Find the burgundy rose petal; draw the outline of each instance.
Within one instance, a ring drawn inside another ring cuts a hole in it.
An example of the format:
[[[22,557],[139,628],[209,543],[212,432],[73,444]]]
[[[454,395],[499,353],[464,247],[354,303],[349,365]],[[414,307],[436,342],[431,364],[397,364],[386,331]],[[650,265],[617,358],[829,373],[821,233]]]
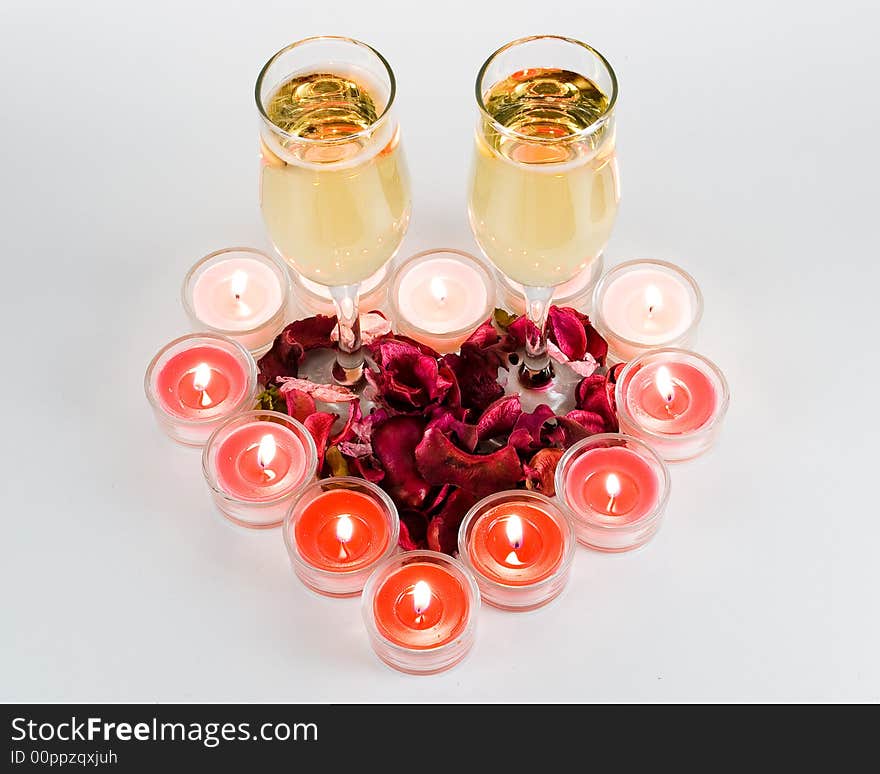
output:
[[[560,459],[564,453],[562,449],[552,448],[546,448],[538,451],[524,467],[526,488],[543,494],[549,497],[555,496],[555,472]]]
[[[547,327],[548,338],[556,345],[569,360],[576,361],[582,360],[587,351],[587,333],[578,314],[574,309],[551,306],[548,316]]]
[[[378,484],[385,478],[385,473],[378,462],[372,454],[359,457],[352,457],[349,461],[355,475],[373,483]]]
[[[616,432],[618,426],[614,393],[614,386],[608,379],[606,375],[595,374],[584,379],[577,385],[575,393],[576,399],[576,408],[597,415],[598,419],[593,421],[594,425],[599,424],[604,427],[615,428],[607,432]]]
[[[330,336],[336,325],[336,316],[318,315],[293,322],[284,328],[275,339],[271,348],[259,361],[260,379],[265,384],[272,384],[280,376],[297,376],[299,364],[305,352],[317,348],[332,348]]]
[[[286,412],[293,418],[301,422],[316,411],[316,407],[314,399],[308,394],[297,389],[291,389],[282,393],[286,402]]]
[[[440,401],[453,385],[453,381],[448,375],[441,373],[436,359],[407,342],[392,338],[385,338],[368,347],[378,367],[378,371],[367,370],[366,377],[373,387],[378,399],[393,407],[407,409],[422,409],[430,403]]]
[[[359,399],[349,403],[349,409],[345,423],[341,429],[335,434],[331,440],[331,445],[338,445],[345,442],[351,442],[357,438],[355,428],[357,428],[362,420],[362,414]]]
[[[455,376],[460,390],[460,402],[462,406],[480,412],[484,410],[505,392],[498,382],[498,368],[503,364],[496,353],[463,347],[460,354],[452,353],[444,356],[443,362]]]
[[[545,445],[543,435],[545,428],[551,420],[555,420],[555,415],[552,409],[546,404],[539,404],[532,413],[522,412],[510,434],[510,443],[521,452],[533,452]]]
[[[439,407],[439,410],[432,412],[432,417],[426,427],[435,428],[448,435],[454,435],[460,447],[470,452],[475,451],[478,441],[478,433],[477,426],[459,420],[452,411],[445,407]]]
[[[482,441],[499,436],[509,434],[513,429],[522,412],[521,402],[518,395],[508,395],[500,398],[487,407],[477,422],[478,439]]]
[[[398,506],[404,508],[418,509],[422,506],[430,491],[430,484],[422,478],[416,464],[414,452],[422,439],[425,427],[424,421],[420,417],[400,415],[387,419],[373,428],[372,435],[372,445],[374,454],[380,463],[386,474],[383,486]]]
[[[462,346],[470,346],[482,349],[497,344],[501,338],[490,319],[480,325],[466,340]]]
[[[418,510],[406,509],[399,512],[400,526],[398,545],[404,550],[411,550],[426,549],[428,545],[427,539],[428,521],[424,513]]]
[[[332,427],[338,417],[336,414],[325,412],[315,412],[303,420],[303,424],[312,436],[316,445],[318,461],[317,459],[317,470],[319,474],[323,467],[324,457],[326,451],[329,445],[330,433]]]
[[[609,415],[582,409],[575,409],[567,413],[564,417],[575,422],[585,429],[587,435],[610,432],[618,432],[619,428],[616,415]]]
[[[429,521],[427,533],[427,542],[430,549],[452,555],[457,554],[458,533],[460,525],[466,513],[475,503],[477,498],[472,494],[458,487],[450,493],[440,511]]]
[[[556,418],[556,427],[553,432],[547,434],[548,443],[555,447],[566,449],[578,441],[592,434],[577,418],[579,410],[574,410],[565,416],[560,416]]]
[[[425,432],[424,437],[415,449],[415,457],[418,470],[426,482],[436,485],[450,484],[463,489],[477,496],[514,487],[523,477],[522,467],[515,449],[509,445],[491,454],[481,455],[470,454],[456,447],[448,437],[434,427]]]
[[[601,367],[605,364],[608,348],[607,342],[593,326],[588,315],[582,313],[573,309],[566,308],[566,311],[573,313],[580,321],[585,333],[587,342],[585,353],[591,355]]]

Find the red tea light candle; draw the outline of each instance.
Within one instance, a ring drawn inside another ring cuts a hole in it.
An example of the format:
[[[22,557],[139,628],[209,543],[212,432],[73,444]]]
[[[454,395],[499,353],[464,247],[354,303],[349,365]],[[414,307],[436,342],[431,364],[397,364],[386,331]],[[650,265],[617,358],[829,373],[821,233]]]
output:
[[[363,592],[362,612],[372,647],[380,659],[393,668],[411,674],[431,674],[447,670],[460,662],[471,648],[475,635],[476,615],[480,602],[479,590],[473,578],[459,562],[444,554],[431,551],[411,551],[392,556],[377,567],[368,580]]]
[[[302,491],[286,517],[283,531],[285,543],[295,572],[303,583],[317,592],[330,596],[352,596],[360,593],[373,569],[396,550],[399,532],[399,521],[396,508],[386,493],[372,483],[354,477],[334,477],[313,482]]]
[[[297,307],[309,315],[321,315],[332,316],[336,314],[335,307],[328,287],[315,282],[293,271],[292,276],[293,297]],[[383,309],[387,300],[388,292],[388,276],[391,262],[389,261],[371,276],[361,282],[359,286],[359,308],[362,313]]]
[[[232,521],[243,526],[258,528],[274,527],[282,523],[292,499],[315,476],[317,460],[316,448],[311,435],[302,424],[282,413],[270,411],[247,411],[230,418],[212,434],[205,447],[202,460],[203,472],[218,508]]]
[[[622,371],[615,388],[621,430],[648,442],[668,463],[692,459],[707,450],[717,440],[729,402],[729,389],[723,374],[716,365],[701,355],[678,349],[664,349],[648,352],[627,364]]]
[[[470,254],[455,249],[435,249],[416,254],[402,263],[396,271],[390,294],[391,315],[397,331],[430,347],[442,354],[456,351],[478,326],[490,318],[494,310],[496,291],[492,275],[483,263]]]
[[[601,551],[616,552],[629,550],[643,545],[658,530],[669,495],[670,481],[668,470],[662,459],[649,447],[637,438],[618,433],[607,433],[589,437],[573,445],[561,458],[555,474],[556,492],[571,514],[578,542]]]
[[[286,265],[280,260],[253,248],[235,247],[216,251],[199,260],[186,275],[182,291],[182,299],[185,310],[195,328],[221,334],[237,341],[257,356],[266,352],[285,324],[290,302],[290,280]]]
[[[592,317],[597,328],[607,340],[612,361],[627,361],[650,349],[670,347],[689,347],[694,344],[703,308],[702,294],[693,277],[679,267],[667,262],[655,260],[636,260],[620,264],[607,272],[595,287]]]
[[[570,280],[555,287],[552,299],[553,304],[562,307],[570,307],[582,312],[589,312],[592,307],[592,299],[595,286],[602,273],[604,262],[602,254],[588,264]],[[499,289],[499,300],[502,307],[521,315],[526,314],[526,305],[523,285],[512,280],[500,272],[495,272]]]
[[[202,446],[215,429],[231,416],[252,406],[257,392],[257,367],[251,354],[239,344],[225,337],[211,334],[192,334],[174,340],[157,353],[148,366],[144,383],[146,396],[152,407],[159,425],[171,438],[185,445]]]
[[[538,493],[520,490],[512,490],[491,495],[478,502],[466,515],[459,530],[458,545],[460,559],[475,577],[483,600],[502,609],[521,611],[537,608],[557,597],[568,581],[575,543],[573,528],[565,513],[553,501]]]

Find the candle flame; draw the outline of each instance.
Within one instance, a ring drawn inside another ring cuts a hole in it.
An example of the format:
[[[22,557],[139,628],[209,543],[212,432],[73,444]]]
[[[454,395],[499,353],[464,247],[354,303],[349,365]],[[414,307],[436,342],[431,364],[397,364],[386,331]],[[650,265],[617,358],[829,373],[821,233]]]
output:
[[[230,283],[233,294],[238,301],[246,290],[248,282],[248,277],[247,273],[241,270],[237,270],[232,275]]]
[[[430,289],[431,293],[438,302],[442,303],[446,301],[448,293],[448,290],[446,284],[443,279],[437,276],[433,276],[430,282]]]
[[[348,514],[343,514],[338,517],[336,529],[337,538],[343,544],[347,543],[351,538],[353,534],[353,522],[351,518]]]
[[[517,514],[513,514],[508,517],[505,526],[506,535],[511,546],[515,550],[521,548],[523,540],[523,527],[521,518]]]
[[[261,468],[265,470],[272,462],[275,458],[277,447],[276,441],[274,435],[270,434],[266,434],[262,438],[259,445],[257,455],[257,461]]]
[[[609,473],[606,478],[605,483],[606,492],[611,500],[615,498],[621,493],[621,485],[619,477],[613,473]]]
[[[207,363],[200,363],[195,369],[193,377],[193,386],[196,391],[205,391],[211,379],[211,370]]]
[[[415,612],[418,617],[428,608],[431,601],[432,595],[431,586],[426,582],[421,580],[416,583],[412,593]]]
[[[660,308],[662,305],[663,298],[659,289],[654,285],[648,285],[645,289],[645,300],[648,311],[648,315],[651,316],[655,310]]]
[[[659,393],[668,405],[673,401],[675,393],[675,386],[668,367],[664,366],[658,367],[655,377],[655,384]]]

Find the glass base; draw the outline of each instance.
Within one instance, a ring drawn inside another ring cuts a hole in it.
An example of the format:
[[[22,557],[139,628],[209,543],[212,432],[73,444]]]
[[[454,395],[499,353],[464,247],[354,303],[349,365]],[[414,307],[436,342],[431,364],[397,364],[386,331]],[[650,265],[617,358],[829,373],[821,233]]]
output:
[[[364,380],[364,366],[362,364],[353,368],[344,368],[337,360],[333,365],[331,371],[333,382],[339,385],[352,389],[356,389]]]
[[[519,369],[519,381],[521,385],[527,389],[538,390],[546,389],[552,383],[554,376],[554,369],[552,364],[548,361],[547,365],[542,368],[536,369],[529,367],[524,361]]]
[[[522,361],[522,352],[516,354],[516,362],[511,364],[509,370],[499,369],[499,383],[504,387],[505,393],[518,395],[524,412],[532,412],[539,404],[546,404],[558,415],[562,415],[575,408],[575,387],[582,378],[566,364],[552,362],[553,378],[541,388],[529,388],[522,383],[516,366]]]

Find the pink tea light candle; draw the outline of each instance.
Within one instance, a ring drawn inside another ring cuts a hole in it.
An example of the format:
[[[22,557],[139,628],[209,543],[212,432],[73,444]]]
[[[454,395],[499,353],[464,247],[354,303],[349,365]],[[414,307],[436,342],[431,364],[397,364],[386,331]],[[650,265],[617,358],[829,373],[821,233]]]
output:
[[[375,569],[364,587],[362,599],[363,618],[372,647],[379,658],[392,668],[411,674],[431,674],[444,671],[458,664],[467,654],[474,642],[477,612],[480,604],[480,594],[474,579],[458,561],[443,553],[421,550],[396,554],[387,559]]]
[[[693,346],[703,310],[702,295],[694,279],[682,269],[670,263],[653,260],[637,260],[624,263],[610,269],[595,287],[593,309],[594,324],[607,340],[613,361],[627,361],[652,348]]]
[[[669,496],[670,478],[666,465],[652,449],[638,439],[619,433],[593,435],[576,443],[561,458],[555,474],[556,492],[571,514],[578,541],[587,546],[601,551],[614,552],[626,551],[643,545],[658,529]]]
[[[594,288],[602,273],[604,261],[601,253],[570,280],[555,287],[552,299],[553,304],[562,307],[570,307],[582,312],[591,311]],[[510,310],[519,315],[525,314],[526,308],[524,290],[523,286],[497,271],[496,273],[499,290],[499,302],[502,307]]]
[[[285,325],[290,299],[290,281],[286,265],[281,261],[252,248],[238,247],[224,249],[209,254],[194,265],[186,276],[182,291],[183,305],[194,327],[225,335],[239,342],[257,356],[268,350],[276,336]]]
[[[437,249],[416,254],[403,263],[398,269],[391,289],[390,300],[393,321],[398,332],[422,343],[443,354],[455,351],[480,324],[491,317],[495,302],[495,286],[489,270],[475,257],[465,252],[451,249]]]
[[[243,526],[261,528],[278,526],[283,521],[292,499],[315,476],[317,460],[316,448],[311,435],[301,423],[280,412],[258,410],[240,413],[223,424],[210,437],[204,449],[202,460],[203,473],[219,510],[231,520]]]
[[[720,431],[729,402],[729,389],[724,375],[716,365],[703,356],[684,350],[671,348],[649,351],[627,364],[619,375],[615,390],[621,429],[646,441],[667,461],[674,462],[690,459],[706,451],[715,441]]]
[[[556,503],[540,493],[521,490],[511,490],[490,495],[479,502],[467,513],[461,524],[458,537],[458,548],[461,561],[475,577],[483,599],[496,607],[514,611],[530,610],[542,606],[558,596],[568,581],[576,540],[570,520]]]
[[[337,314],[328,287],[312,281],[296,272],[292,272],[293,297],[297,307],[307,314],[331,316]],[[361,314],[376,310],[382,310],[386,304],[388,292],[388,274],[392,262],[388,262],[372,275],[359,284],[359,307]]]
[[[295,500],[284,522],[283,536],[295,573],[305,585],[322,594],[339,597],[359,594],[374,568],[396,550],[399,533],[398,511],[386,493],[372,483],[353,477],[332,477],[310,483]]]
[[[257,366],[251,354],[239,344],[225,337],[212,334],[190,334],[172,341],[156,354],[147,368],[144,384],[146,394],[161,428],[173,439],[185,445],[202,446],[215,429],[232,415],[252,407],[257,391]]]

